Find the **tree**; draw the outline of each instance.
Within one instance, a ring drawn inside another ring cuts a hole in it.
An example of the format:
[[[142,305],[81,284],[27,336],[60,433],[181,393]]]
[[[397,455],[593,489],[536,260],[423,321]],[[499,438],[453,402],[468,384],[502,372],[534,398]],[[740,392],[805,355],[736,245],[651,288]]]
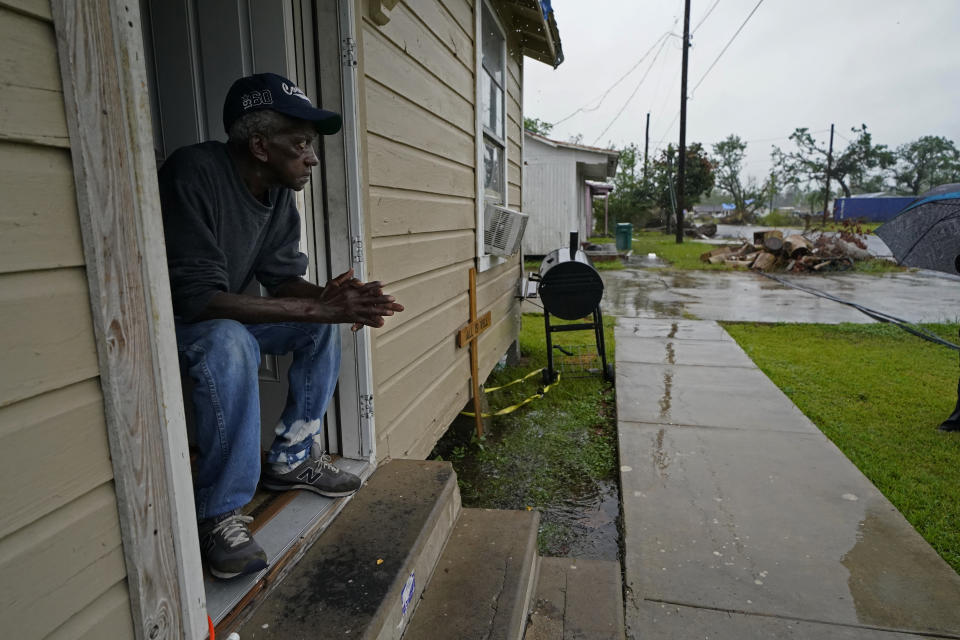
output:
[[[843,150],[835,151],[829,178],[838,183],[846,197],[850,197],[853,189],[860,191],[873,179],[877,170],[886,170],[894,164],[895,158],[885,145],[874,145],[865,124],[850,130],[856,136]],[[772,153],[774,164],[788,179],[806,184],[815,183],[822,183],[826,182],[828,150],[815,141],[808,128],[796,128],[790,138],[797,148],[793,151],[785,152],[775,146]]]
[[[937,185],[954,182],[960,182],[960,152],[948,138],[937,136],[923,136],[917,140],[902,145],[896,150],[897,164],[894,174],[897,191],[904,194],[917,195]]]
[[[612,179],[615,189],[609,196],[609,214],[613,221],[620,222],[630,222],[639,227],[643,225],[646,221],[650,204],[649,192],[643,181],[642,170],[642,151],[635,143],[631,143],[619,150],[620,154],[616,173]]]
[[[524,129],[533,133],[541,135],[545,137],[549,135],[554,125],[538,118],[532,118],[524,117]]]
[[[669,145],[653,160],[650,172],[650,188],[652,197],[665,213],[664,217],[668,230],[676,212],[676,166],[678,151],[673,145]],[[684,202],[687,209],[691,210],[704,194],[709,194],[713,187],[715,178],[713,166],[701,143],[692,143],[686,147],[686,170],[684,194]]]
[[[714,154],[712,160],[717,187],[731,196],[738,211],[745,221],[752,221],[756,211],[762,207],[771,189],[770,182],[759,187],[754,179],[745,184],[741,177],[742,166],[747,146],[738,136],[732,134],[725,139],[713,145]]]

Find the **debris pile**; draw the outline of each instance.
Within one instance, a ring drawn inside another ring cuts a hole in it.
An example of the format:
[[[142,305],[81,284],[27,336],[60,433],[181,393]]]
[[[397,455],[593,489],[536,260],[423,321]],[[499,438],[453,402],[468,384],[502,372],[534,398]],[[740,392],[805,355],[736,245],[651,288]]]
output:
[[[701,225],[692,225],[686,224],[684,228],[684,235],[688,237],[704,239],[715,237],[717,230],[717,225],[713,223],[708,223]]]
[[[854,234],[842,233],[835,235],[820,234],[813,240],[804,235],[798,234],[785,236],[777,230],[755,232],[752,243],[744,242],[740,245],[722,246],[699,256],[703,262],[764,271],[788,271],[797,272],[852,269],[855,261],[872,259],[864,242]]]

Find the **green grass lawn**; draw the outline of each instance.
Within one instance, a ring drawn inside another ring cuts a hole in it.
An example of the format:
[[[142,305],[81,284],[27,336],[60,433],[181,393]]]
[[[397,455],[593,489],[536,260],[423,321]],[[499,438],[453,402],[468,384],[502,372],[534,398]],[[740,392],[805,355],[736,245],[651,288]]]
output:
[[[727,330],[759,366],[822,431],[844,452],[955,570],[960,571],[960,433],[938,432],[937,427],[952,411],[956,401],[957,378],[959,373],[957,352],[917,338],[891,325],[830,325],[723,323]],[[927,329],[956,344],[957,324],[925,325]]]
[[[618,545],[615,515],[601,527],[584,526],[571,512],[578,503],[603,501],[614,515],[618,513],[615,401],[613,388],[597,374],[582,379],[562,374],[559,382],[543,396],[507,415],[493,417],[490,430],[479,440],[475,435],[472,419],[458,419],[437,446],[431,457],[451,461],[457,473],[464,505],[470,507],[513,509],[535,508],[541,510],[540,552],[545,555],[563,555],[592,544],[598,536],[606,538],[607,548],[615,560]],[[546,347],[542,314],[524,314],[520,338],[523,359],[519,365],[495,371],[485,383],[488,389],[517,379],[546,365]],[[488,394],[491,412],[512,406],[535,394],[543,385],[539,374],[526,381]],[[554,333],[554,345],[563,345],[571,352],[576,345],[594,345],[593,331]],[[608,358],[613,358],[613,317],[604,320]]]
[[[667,235],[657,231],[641,231],[634,235],[632,246],[634,255],[642,256],[653,252],[662,259],[670,263],[671,268],[689,270],[731,270],[727,265],[714,265],[700,261],[700,255],[715,248],[715,245],[684,238],[683,244],[677,244],[675,235]]]

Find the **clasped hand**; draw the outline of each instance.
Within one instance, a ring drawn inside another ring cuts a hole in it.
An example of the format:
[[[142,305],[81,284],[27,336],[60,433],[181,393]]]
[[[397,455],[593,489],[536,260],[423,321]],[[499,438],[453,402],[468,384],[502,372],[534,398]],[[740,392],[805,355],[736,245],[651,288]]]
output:
[[[337,322],[352,322],[351,331],[357,331],[364,326],[377,327],[383,326],[385,317],[404,310],[403,306],[395,301],[395,297],[383,294],[382,285],[379,281],[365,283],[354,277],[354,271],[351,269],[328,281],[318,299],[333,310]]]

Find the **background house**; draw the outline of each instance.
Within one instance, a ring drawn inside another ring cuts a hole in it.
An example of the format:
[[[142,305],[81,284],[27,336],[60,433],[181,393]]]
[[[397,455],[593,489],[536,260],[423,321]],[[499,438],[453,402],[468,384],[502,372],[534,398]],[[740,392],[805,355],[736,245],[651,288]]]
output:
[[[569,246],[569,232],[578,230],[583,241],[592,234],[593,223],[591,186],[586,181],[606,182],[614,177],[620,152],[565,142],[554,141],[529,131],[524,131],[523,212],[529,215],[523,245],[524,255],[542,256],[557,248]]]
[[[238,598],[233,594],[212,596],[200,570],[186,434],[156,186],[156,163],[180,145],[222,136],[218,114],[226,88],[239,75],[270,70],[292,77],[316,103],[344,113],[344,131],[323,141],[323,163],[298,203],[304,216],[303,242],[311,257],[309,279],[320,282],[353,266],[364,279],[381,279],[408,309],[379,332],[344,333],[345,359],[338,396],[327,418],[328,446],[366,476],[386,457],[424,457],[470,397],[468,352],[455,347],[455,334],[468,318],[468,271],[478,268],[478,310],[493,312],[493,326],[480,337],[480,375],[483,379],[517,336],[520,310],[514,296],[522,273],[518,255],[505,259],[483,254],[483,210],[488,201],[519,209],[522,201],[522,91],[524,55],[556,66],[563,58],[549,2],[533,0],[329,0],[202,0],[86,0],[0,0],[0,81],[5,91],[0,116],[0,311],[4,329],[0,338],[0,457],[4,489],[0,497],[0,610],[5,636],[20,638],[205,638],[208,613],[219,620]],[[265,362],[262,379],[265,405],[283,394],[282,363]],[[336,507],[315,501],[296,503],[314,509],[309,531]],[[274,551],[280,557],[304,539],[293,529]],[[294,516],[284,507],[271,523]]]

